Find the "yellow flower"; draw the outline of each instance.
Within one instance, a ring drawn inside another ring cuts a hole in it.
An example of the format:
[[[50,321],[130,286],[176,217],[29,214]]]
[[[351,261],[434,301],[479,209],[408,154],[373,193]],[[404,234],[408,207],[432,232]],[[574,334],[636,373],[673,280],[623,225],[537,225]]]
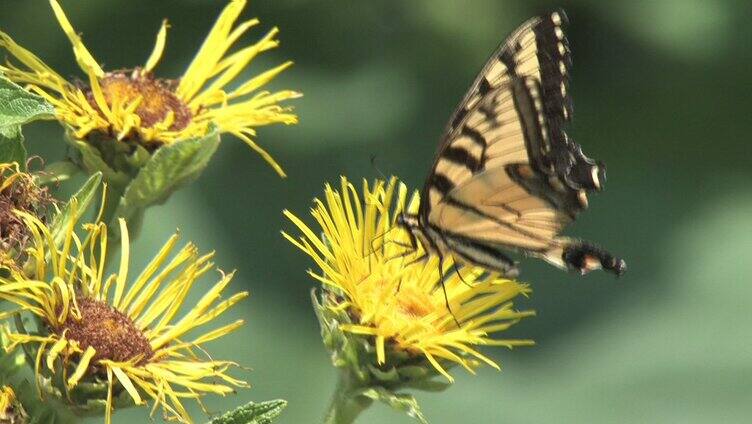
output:
[[[243,324],[242,320],[197,334],[193,331],[212,321],[246,296],[246,291],[220,301],[220,296],[232,279],[233,274],[223,275],[213,287],[199,289],[204,293],[201,299],[180,318],[175,318],[184,305],[187,295],[198,279],[213,268],[212,253],[200,256],[191,242],[169,259],[178,241],[177,234],[171,237],[141,273],[129,283],[129,248],[127,226],[120,220],[122,252],[117,273],[106,277],[107,229],[104,224],[85,224],[86,236],[82,241],[74,231],[75,222],[69,223],[60,246],[56,247],[49,228],[30,214],[17,212],[32,233],[34,241],[29,251],[35,262],[35,274],[29,277],[11,270],[9,278],[0,278],[0,297],[35,315],[40,323],[35,331],[26,331],[21,320],[16,320],[18,331],[7,333],[9,351],[20,345],[29,345],[37,350],[35,368],[38,387],[55,380],[64,387],[56,386],[74,406],[80,406],[72,400],[90,393],[92,385],[107,387],[97,400],[105,405],[106,422],[110,422],[114,399],[129,398],[137,405],[145,404],[145,397],[154,401],[152,412],[160,405],[166,416],[185,422],[192,422],[182,404],[183,399],[197,399],[208,393],[223,395],[234,392],[233,387],[247,387],[246,383],[230,376],[227,370],[237,364],[210,358],[202,359],[203,345],[231,333]],[[86,386],[84,394],[72,395],[79,386]],[[15,314],[7,311],[5,317]]]
[[[277,28],[273,28],[258,42],[228,54],[229,50],[244,33],[260,22],[256,18],[234,25],[246,4],[246,0],[233,0],[227,5],[188,68],[178,81],[155,78],[152,73],[161,58],[165,46],[168,23],[164,21],[158,33],[154,49],[144,65],[129,71],[105,72],[87,49],[56,0],[50,0],[55,16],[72,45],[78,65],[87,76],[88,86],[70,83],[30,52],[17,44],[5,33],[0,32],[0,43],[22,66],[9,63],[0,67],[0,72],[16,83],[26,84],[28,89],[40,95],[55,106],[58,119],[70,128],[75,138],[83,139],[93,133],[120,140],[133,139],[140,143],[156,147],[189,138],[204,136],[212,123],[222,132],[235,135],[256,151],[283,177],[284,172],[271,156],[254,141],[257,127],[276,123],[295,124],[298,117],[278,103],[301,96],[296,91],[284,90],[271,93],[260,89],[293,63],[287,62],[244,81],[231,90],[225,90],[259,54],[278,46]]]
[[[498,369],[496,362],[477,351],[477,346],[489,345],[510,347],[533,344],[531,340],[504,340],[491,338],[494,334],[503,331],[534,311],[515,311],[511,302],[517,295],[528,295],[528,286],[486,272],[479,268],[461,268],[461,276],[457,274],[451,260],[445,260],[441,274],[445,277],[442,287],[437,258],[421,261],[422,249],[413,250],[407,245],[409,236],[394,223],[396,215],[406,207],[413,211],[417,210],[419,201],[417,193],[413,194],[406,206],[407,188],[394,178],[388,182],[378,181],[371,186],[363,182],[363,203],[354,186],[343,177],[340,192],[326,185],[324,203],[316,198],[312,214],[320,228],[314,230],[289,211],[283,212],[303,233],[298,239],[283,233],[288,240],[313,258],[322,273],[308,272],[328,288],[341,292],[336,309],[347,310],[354,323],[341,326],[344,331],[374,338],[378,364],[385,364],[388,346],[415,355],[423,355],[437,371],[452,381],[446,369],[447,364],[458,363],[471,372],[479,360]]]

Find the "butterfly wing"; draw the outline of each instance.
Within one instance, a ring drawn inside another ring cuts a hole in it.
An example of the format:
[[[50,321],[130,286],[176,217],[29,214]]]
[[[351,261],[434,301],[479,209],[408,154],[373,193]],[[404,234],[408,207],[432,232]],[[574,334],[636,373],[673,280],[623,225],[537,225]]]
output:
[[[437,153],[431,175],[424,188],[424,216],[428,216],[427,210],[439,202],[443,195],[432,190],[432,186],[444,184],[444,176],[454,185],[460,184],[480,170],[502,164],[529,160],[529,153],[524,140],[524,128],[514,102],[513,81],[525,79],[538,81],[542,94],[538,100],[543,100],[544,113],[552,127],[544,135],[550,132],[559,140],[569,140],[563,130],[563,124],[571,118],[571,100],[567,92],[569,69],[571,62],[568,43],[561,27],[568,20],[562,10],[546,16],[533,18],[524,23],[504,41],[490,57],[448,123],[445,135]],[[473,110],[482,112],[490,106],[492,101],[501,106],[487,116],[488,123],[473,127],[480,120],[468,116]],[[452,165],[447,160],[456,163],[463,160],[469,166],[467,170]],[[483,130],[492,127],[496,130],[496,134],[485,134]],[[540,147],[532,146],[534,151],[539,151]]]
[[[567,121],[571,115],[571,101],[567,93],[571,60],[569,45],[562,28],[568,21],[565,13],[560,9],[547,16],[534,17],[524,23],[503,42],[490,57],[453,114],[448,124],[446,132],[448,134],[456,128],[467,112],[471,109],[494,88],[507,84],[513,76],[530,77],[542,82],[542,87],[551,99],[548,105],[550,114],[560,116]]]
[[[543,163],[546,138],[544,117],[541,108],[541,92],[537,80],[516,78],[505,85],[494,89],[467,112],[449,136],[451,140],[438,158],[427,188],[429,198],[428,223],[448,234],[455,234],[485,243],[530,251],[544,251],[552,247],[559,232],[586,206],[584,193],[561,184],[554,185],[558,178],[536,171],[535,162]]]
[[[529,20],[513,33],[491,57],[453,115],[424,189],[420,214],[450,249],[472,259],[473,247],[506,247],[543,257],[560,266],[575,266],[584,271],[597,265],[590,260],[597,248],[557,236],[565,225],[572,221],[579,212],[587,207],[587,190],[601,189],[605,176],[605,167],[586,157],[579,146],[568,137],[563,127],[571,118],[571,101],[567,89],[571,61],[568,44],[561,27],[567,20],[562,11]],[[603,263],[605,253],[597,258]],[[576,256],[577,264],[570,262]],[[615,264],[602,264],[607,268]]]

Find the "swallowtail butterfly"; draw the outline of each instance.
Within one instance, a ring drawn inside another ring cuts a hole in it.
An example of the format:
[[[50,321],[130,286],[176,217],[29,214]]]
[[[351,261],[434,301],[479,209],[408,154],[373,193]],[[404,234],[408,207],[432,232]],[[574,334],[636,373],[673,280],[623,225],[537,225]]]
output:
[[[413,247],[419,241],[426,251],[442,258],[450,254],[455,261],[477,265],[511,276],[518,274],[516,264],[503,251],[515,251],[543,259],[559,267],[577,270],[582,273],[601,268],[620,275],[626,271],[625,261],[590,243],[560,236],[560,231],[588,206],[587,193],[602,189],[605,178],[605,164],[589,159],[563,129],[573,114],[568,88],[571,59],[569,45],[562,28],[568,22],[563,10],[530,19],[509,36],[493,54],[450,119],[430,174],[423,189],[418,214],[404,213],[397,217],[397,223],[409,231]]]

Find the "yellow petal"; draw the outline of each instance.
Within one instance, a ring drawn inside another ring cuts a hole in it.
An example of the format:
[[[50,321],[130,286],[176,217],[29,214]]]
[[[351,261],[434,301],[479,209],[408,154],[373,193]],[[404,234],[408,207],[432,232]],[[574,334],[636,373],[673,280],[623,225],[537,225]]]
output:
[[[81,357],[77,366],[74,372],[71,376],[67,381],[67,386],[71,388],[75,387],[80,380],[86,373],[88,369],[90,361],[96,353],[96,351],[93,347],[89,346],[86,350]]]
[[[100,78],[104,76],[104,72],[83,43],[63,11],[57,0],[49,0],[55,15],[61,27],[72,44],[77,61],[82,70],[87,73],[92,72],[96,77]]]
[[[152,72],[162,57],[166,41],[167,30],[169,26],[166,18],[162,23],[160,30],[159,30],[154,48],[146,63],[144,67],[144,71],[148,72]]]
[[[286,174],[282,168],[273,158],[267,151],[262,148],[243,132],[239,131],[229,131],[234,135],[239,138],[243,141],[250,147],[254,150],[276,171],[280,177],[286,177]]]
[[[229,46],[226,45],[232,27],[247,2],[244,0],[234,0],[229,3],[221,13],[212,29],[210,31],[198,52],[184,74],[177,89],[177,95],[185,101],[189,101],[198,91],[204,85],[212,70],[226,50]]]
[[[131,397],[136,405],[144,404],[137,390],[128,376],[120,367],[110,366],[110,368],[117,378],[120,383],[124,387]]]
[[[105,424],[111,424],[112,409],[113,402],[112,397],[113,399],[113,371],[109,366],[106,371],[107,371],[108,389],[107,394],[105,414]]]
[[[61,351],[67,347],[67,341],[63,335],[58,341],[54,343],[49,352],[46,359],[46,364],[49,370],[54,373],[54,362],[57,357]]]
[[[112,306],[117,309],[120,309],[120,301],[126,285],[129,263],[129,251],[130,245],[128,231],[126,222],[123,218],[119,218],[118,222],[120,227],[121,245],[121,251],[119,269],[116,282],[115,291],[112,303]]]

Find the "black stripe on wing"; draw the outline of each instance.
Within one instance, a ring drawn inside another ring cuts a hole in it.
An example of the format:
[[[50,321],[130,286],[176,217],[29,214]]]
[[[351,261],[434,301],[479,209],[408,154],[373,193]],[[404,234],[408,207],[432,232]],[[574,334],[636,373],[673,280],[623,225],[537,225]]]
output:
[[[546,160],[556,176],[565,184],[573,190],[601,190],[605,181],[605,165],[586,156],[579,145],[568,136],[564,128],[565,124],[570,121],[573,113],[572,100],[569,94],[569,76],[572,63],[570,47],[563,28],[569,22],[566,14],[561,10],[550,14],[548,19],[543,19],[533,27],[537,48],[537,58],[540,71],[540,89],[542,93],[542,107],[550,140],[551,148]]]
[[[484,165],[482,159],[477,158],[465,149],[461,147],[452,147],[450,146],[442,152],[442,158],[450,161],[460,166],[466,167],[471,173],[476,173],[484,169]]]
[[[542,19],[533,29],[537,46],[537,57],[540,70],[540,81],[545,100],[544,104],[546,115],[553,121],[570,121],[572,113],[572,101],[568,91],[570,69],[572,65],[571,53],[568,40],[563,29],[564,25],[568,24],[568,19],[565,13],[561,10],[550,14],[547,19]]]

